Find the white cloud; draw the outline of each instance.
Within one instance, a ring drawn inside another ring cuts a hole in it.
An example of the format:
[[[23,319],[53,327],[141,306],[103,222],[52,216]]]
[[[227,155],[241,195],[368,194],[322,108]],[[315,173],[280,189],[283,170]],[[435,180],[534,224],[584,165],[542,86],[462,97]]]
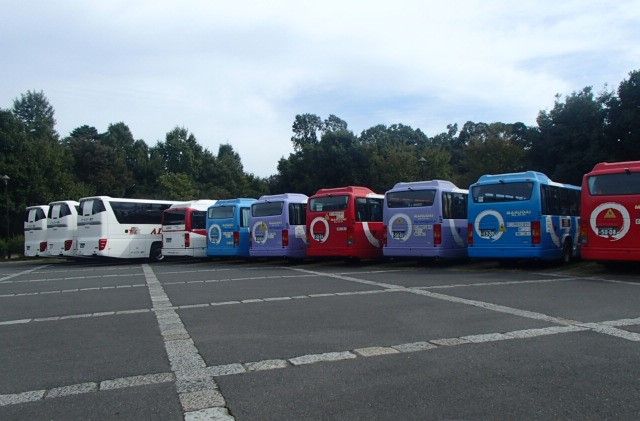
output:
[[[215,152],[219,143],[230,142],[241,155],[246,169],[264,176],[274,173],[278,158],[291,152],[290,129],[295,113],[338,114],[358,130],[380,123],[401,122],[419,127],[431,134],[444,130],[447,123],[471,120],[533,122],[539,109],[551,106],[555,92],[567,93],[589,84],[615,86],[640,61],[640,41],[637,29],[640,18],[639,1],[601,2],[566,1],[360,2],[216,2],[204,1],[178,2],[161,1],[49,3],[5,5],[0,22],[0,43],[8,63],[0,69],[0,93],[9,107],[11,99],[28,89],[43,89],[55,107],[59,131],[64,135],[81,124],[91,124],[103,131],[110,122],[125,121],[136,136],[152,144],[177,124],[187,127],[206,146]]]

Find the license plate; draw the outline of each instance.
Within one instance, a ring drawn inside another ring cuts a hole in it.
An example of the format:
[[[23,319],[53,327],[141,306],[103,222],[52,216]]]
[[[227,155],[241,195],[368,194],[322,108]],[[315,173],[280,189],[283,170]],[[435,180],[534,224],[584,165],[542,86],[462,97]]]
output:
[[[404,238],[405,234],[405,232],[403,231],[394,231],[393,234],[393,238],[396,239],[400,239]]]
[[[494,236],[495,236],[495,231],[491,230],[484,229],[483,231],[481,228],[480,232],[480,236],[484,238],[490,238]]]
[[[598,228],[598,235],[603,236],[613,236],[618,234],[618,229],[616,228],[606,227],[608,228]]]
[[[314,234],[314,239],[317,241],[321,241],[324,237],[324,235],[322,234]]]
[[[172,239],[173,238],[170,237],[166,238],[166,243],[170,243]]]
[[[84,248],[85,247],[85,243],[79,243],[79,246],[80,248]]]
[[[27,246],[26,249],[29,250],[30,250],[30,246]]]

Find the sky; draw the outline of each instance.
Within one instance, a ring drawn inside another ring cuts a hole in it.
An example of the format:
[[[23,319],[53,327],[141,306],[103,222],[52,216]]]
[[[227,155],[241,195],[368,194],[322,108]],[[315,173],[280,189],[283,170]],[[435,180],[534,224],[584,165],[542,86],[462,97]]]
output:
[[[447,124],[480,121],[522,122],[533,125],[540,110],[552,108],[555,94],[567,94],[591,85],[596,92],[615,89],[631,70],[640,70],[640,1],[541,0],[537,1],[242,1],[184,0],[30,1],[0,0],[0,108],[11,108],[14,99],[29,90],[43,91],[55,109],[58,131],[62,137],[85,123],[105,132],[110,123],[125,122],[135,137],[153,145],[177,125],[189,129],[203,146],[215,153],[221,143],[230,143],[241,156],[245,170],[264,177],[276,173],[277,161],[292,152],[291,127],[296,114],[313,113],[325,118],[331,113],[343,118],[356,134],[374,125],[401,123],[423,130],[429,137],[446,130]]]

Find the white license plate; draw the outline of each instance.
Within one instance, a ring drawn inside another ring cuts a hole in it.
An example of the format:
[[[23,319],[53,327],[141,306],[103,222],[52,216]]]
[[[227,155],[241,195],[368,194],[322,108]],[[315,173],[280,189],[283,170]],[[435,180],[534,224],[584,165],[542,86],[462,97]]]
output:
[[[314,234],[314,239],[317,241],[321,241],[323,239],[324,235],[322,234]]]
[[[80,248],[84,248],[85,247],[85,243],[79,243],[79,246]]]
[[[480,231],[480,236],[484,238],[490,238],[494,236],[495,236],[495,231],[492,230],[482,229]]]
[[[403,231],[394,231],[393,234],[393,238],[396,239],[400,239],[404,238],[405,234],[405,232]]]
[[[606,228],[598,228],[598,235],[603,236],[613,236],[618,234],[618,229],[616,228],[612,228],[608,227]]]
[[[173,238],[170,237],[166,238],[166,243],[170,243],[172,239]]]

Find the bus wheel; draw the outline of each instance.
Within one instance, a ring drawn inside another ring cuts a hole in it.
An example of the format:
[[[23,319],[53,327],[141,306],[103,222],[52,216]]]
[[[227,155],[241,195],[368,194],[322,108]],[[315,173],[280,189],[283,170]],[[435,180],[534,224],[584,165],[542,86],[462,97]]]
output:
[[[573,257],[572,254],[573,251],[571,242],[568,238],[563,244],[562,255],[562,259],[563,263],[567,264],[571,262]]]
[[[164,257],[162,253],[162,243],[158,242],[152,244],[150,252],[149,259],[156,262],[163,261]]]

